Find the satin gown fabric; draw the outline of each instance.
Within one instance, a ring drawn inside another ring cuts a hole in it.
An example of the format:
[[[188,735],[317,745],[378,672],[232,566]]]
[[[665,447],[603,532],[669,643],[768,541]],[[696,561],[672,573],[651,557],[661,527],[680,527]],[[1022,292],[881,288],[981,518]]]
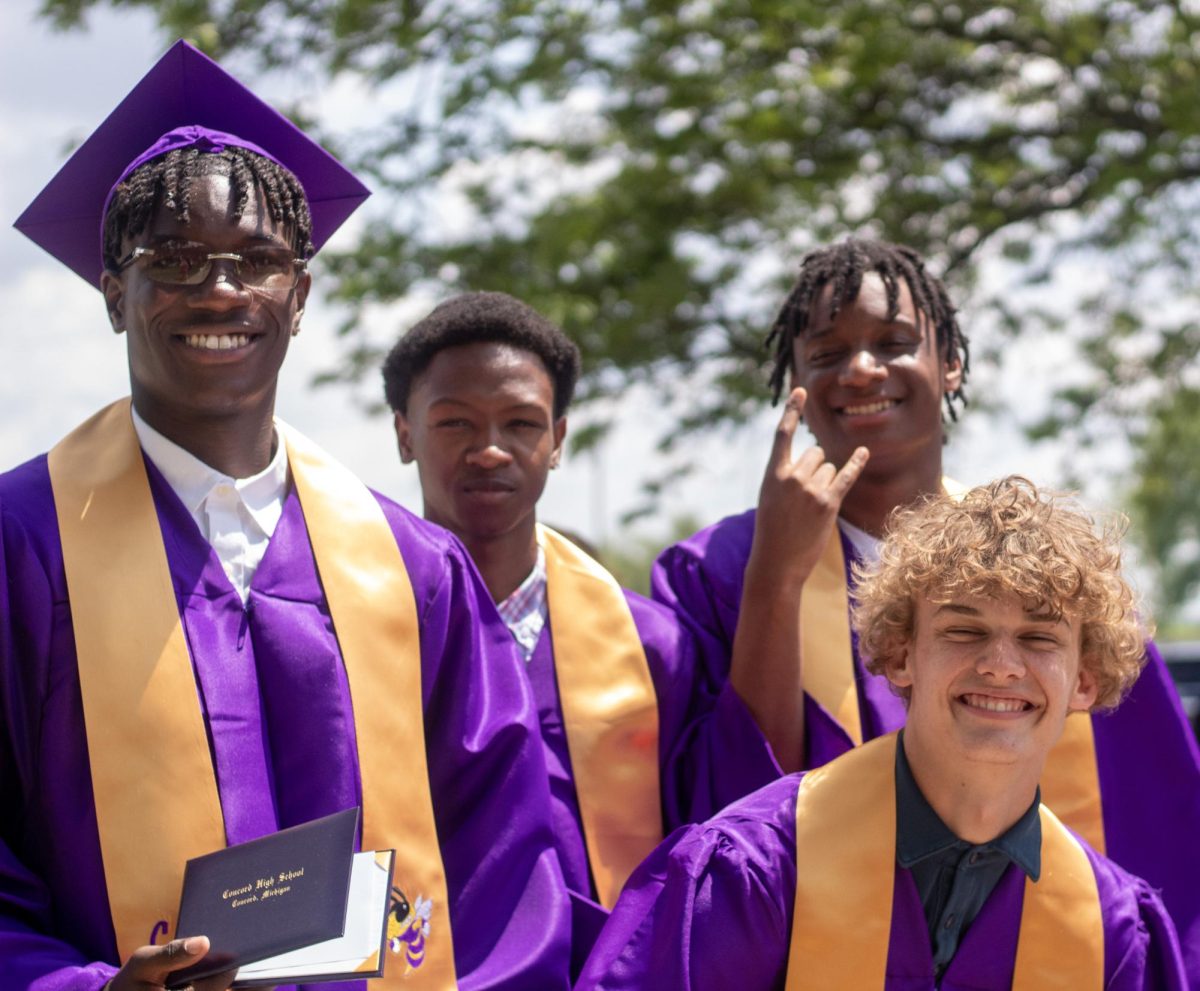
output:
[[[1163,659],[1153,644],[1147,644],[1147,664],[1129,696],[1112,712],[1092,714],[1092,722],[1102,801],[1106,856],[1159,889],[1177,927],[1191,986],[1200,989],[1200,856],[1196,856],[1196,837],[1200,835],[1200,752]],[[715,691],[733,694],[727,680],[744,574],[753,536],[754,510],[725,519],[662,552],[652,571],[653,598],[671,607],[690,628],[699,645],[702,666]],[[867,674],[852,640],[865,740],[901,728],[906,712],[884,678]],[[818,767],[849,749],[850,741],[828,712],[806,697],[806,764]],[[782,774],[773,760],[762,760],[747,766],[745,794]],[[847,565],[847,578],[857,554],[840,532]]]
[[[422,680],[430,786],[449,890],[456,965],[461,988],[565,988],[568,982],[570,910],[553,844],[544,761],[534,705],[509,636],[460,544],[447,534],[378,496],[410,574],[420,623]],[[96,991],[115,973],[115,946],[98,843],[68,601],[45,458],[40,457],[0,477],[0,773],[0,991],[36,986],[39,991]],[[229,842],[235,844],[360,802],[354,722],[345,675],[296,495],[290,493],[244,609],[207,542],[152,464],[147,466],[207,726]],[[395,754],[395,774],[411,773],[404,754]]]
[[[667,987],[675,991],[783,991],[787,966],[796,879],[795,801],[800,775],[780,779],[733,806],[708,823],[681,830],[661,845],[631,878],[582,973],[575,991],[640,991]],[[1013,977],[1025,876],[1011,864],[970,928],[946,971],[935,981],[927,926],[916,887],[908,871],[896,867],[885,991],[1009,991]],[[1150,886],[1088,849],[1103,912],[1106,991],[1183,991],[1187,988],[1174,929],[1158,895]],[[844,952],[855,953],[855,933],[847,931]]]
[[[625,596],[644,649],[656,695],[659,714],[659,756],[664,830],[668,833],[683,824],[706,820],[743,792],[745,768],[770,762],[769,748],[748,711],[736,695],[718,700],[697,668],[695,641],[686,626],[668,609],[626,589]],[[556,850],[574,903],[575,921],[572,955],[577,966],[582,963],[608,914],[597,900],[590,873],[554,666],[553,629],[546,625],[526,668],[537,706],[550,784]]]

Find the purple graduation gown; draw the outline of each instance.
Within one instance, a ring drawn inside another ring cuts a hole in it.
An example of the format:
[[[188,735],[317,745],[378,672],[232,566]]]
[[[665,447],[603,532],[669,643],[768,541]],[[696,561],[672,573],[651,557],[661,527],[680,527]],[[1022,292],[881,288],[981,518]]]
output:
[[[1115,711],[1092,715],[1101,792],[1107,857],[1159,889],[1177,927],[1192,987],[1200,989],[1200,857],[1196,853],[1200,831],[1200,752],[1163,659],[1152,643],[1147,646],[1148,662],[1131,692]],[[653,566],[652,585],[653,597],[673,608],[691,627],[701,645],[703,669],[718,691],[734,694],[727,680],[746,564],[753,536],[754,510],[725,519],[664,551]],[[858,654],[856,637],[852,643],[865,740],[902,727],[906,711],[884,678],[867,673]],[[849,749],[851,741],[828,713],[809,697],[805,698],[807,766],[818,767]],[[747,766],[747,790],[760,787],[782,773],[772,759]],[[857,556],[849,541],[841,537],[848,575]]]
[[[704,678],[698,677],[694,639],[671,610],[626,589],[625,596],[644,649],[657,700],[659,717],[659,762],[664,834],[683,824],[705,820],[727,804],[726,795],[740,794],[741,765],[746,761],[761,761],[770,749],[749,712],[735,694],[715,709]],[[554,666],[552,631],[548,622],[526,667],[537,705],[549,777],[556,849],[571,896],[575,915],[572,954],[575,965],[581,965],[608,913],[597,901],[589,866]]]
[[[467,556],[455,539],[379,496],[409,572],[420,623],[422,685],[430,785],[449,893],[456,967],[461,988],[551,989],[567,987],[570,913],[551,835],[545,770],[531,699],[513,646]],[[96,991],[115,973],[116,953],[95,818],[70,612],[45,456],[0,476],[0,771],[0,991]],[[295,492],[290,492],[244,609],[213,551],[156,468],[147,466],[206,721],[229,843],[236,843],[360,803],[360,783],[348,685]],[[395,774],[410,773],[405,754],[395,754]],[[365,991],[365,981],[332,987]]]
[[[791,775],[772,783],[705,824],[684,829],[664,842],[631,877],[577,984],[576,991],[670,988],[674,991],[783,991],[793,919],[795,879],[795,798],[800,775]],[[909,871],[897,867],[885,991],[1010,991],[1026,876],[1011,864],[963,938],[955,958],[935,984],[929,936],[917,889]],[[1187,987],[1174,928],[1155,890],[1089,849],[1103,912],[1106,990],[1111,991],[1184,991]],[[853,953],[854,937],[848,934],[846,950]]]

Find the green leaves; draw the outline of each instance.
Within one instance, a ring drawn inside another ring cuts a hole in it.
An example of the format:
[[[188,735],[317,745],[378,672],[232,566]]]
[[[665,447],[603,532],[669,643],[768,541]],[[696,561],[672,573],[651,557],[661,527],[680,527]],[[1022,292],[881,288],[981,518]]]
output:
[[[156,11],[167,35],[186,34],[217,56],[234,52],[256,64],[361,79],[370,89],[372,127],[337,134],[350,162],[369,174],[383,195],[360,247],[328,261],[327,289],[348,307],[343,364],[329,378],[351,381],[372,367],[376,349],[360,331],[367,308],[426,290],[501,289],[524,298],[561,324],[581,343],[586,361],[581,401],[617,394],[631,383],[654,381],[694,399],[661,440],[668,448],[693,431],[743,419],[765,391],[759,342],[803,250],[855,231],[913,244],[948,279],[957,301],[981,323],[1018,334],[1072,332],[1092,366],[1089,381],[1066,383],[1037,430],[1088,442],[1092,421],[1123,425],[1140,449],[1138,470],[1159,473],[1190,408],[1184,370],[1196,357],[1197,337],[1177,309],[1195,303],[1196,237],[1190,220],[1200,174],[1200,25],[1195,6],[1160,0],[1111,0],[1103,3],[849,0],[836,4],[795,0],[45,0],[44,13],[58,25],[78,24],[92,6],[138,4]],[[996,294],[977,279],[983,259],[1004,257],[1035,285],[1068,256],[1095,258],[1104,296],[1093,308],[1049,316],[1034,292]],[[1195,514],[1197,487],[1168,489],[1180,512]],[[1186,567],[1163,581],[1176,602],[1189,586]],[[1160,397],[1147,398],[1146,376],[1161,382]]]
[[[1189,602],[1200,587],[1200,505],[1196,495],[1200,487],[1200,387],[1184,386],[1154,402],[1149,429],[1139,452],[1136,482],[1132,490],[1131,507],[1145,553],[1157,563],[1161,584],[1161,599],[1170,607]],[[1175,611],[1169,608],[1165,620]]]

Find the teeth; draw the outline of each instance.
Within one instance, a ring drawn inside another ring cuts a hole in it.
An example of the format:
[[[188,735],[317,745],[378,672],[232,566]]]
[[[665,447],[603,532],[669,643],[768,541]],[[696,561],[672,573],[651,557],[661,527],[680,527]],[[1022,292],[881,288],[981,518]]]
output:
[[[1012,712],[1023,711],[1029,704],[1019,699],[1002,699],[983,695],[969,694],[963,696],[963,700],[968,706],[995,712]]]
[[[873,403],[855,406],[847,406],[842,409],[844,413],[850,415],[864,415],[882,412],[896,405],[896,401],[892,400],[881,400]]]
[[[198,335],[187,335],[183,339],[188,346],[207,350],[222,350],[233,349],[247,345],[250,339],[249,335],[243,334],[221,335]]]

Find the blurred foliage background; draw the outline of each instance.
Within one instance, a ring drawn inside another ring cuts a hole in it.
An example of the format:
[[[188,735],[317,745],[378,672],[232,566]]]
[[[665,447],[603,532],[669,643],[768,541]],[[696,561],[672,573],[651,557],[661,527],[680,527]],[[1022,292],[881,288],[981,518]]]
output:
[[[80,27],[93,6],[150,8],[168,40],[181,35],[216,57],[362,87],[372,123],[347,131],[293,108],[299,120],[333,135],[338,152],[385,195],[355,249],[325,259],[324,286],[345,306],[342,359],[322,380],[352,384],[377,367],[380,345],[361,331],[368,310],[419,293],[498,288],[521,297],[565,327],[586,356],[582,403],[648,383],[678,412],[659,439],[663,470],[647,486],[647,499],[687,474],[689,434],[746,420],[765,403],[761,338],[804,250],[852,232],[907,242],[926,254],[974,325],[998,328],[976,359],[993,361],[1010,341],[1069,337],[1084,362],[1040,407],[1030,438],[1057,436],[1080,451],[1120,438],[1127,456],[1110,467],[1146,561],[1158,574],[1160,615],[1169,622],[1200,588],[1200,380],[1195,207],[1200,204],[1200,2],[1143,0],[916,3],[906,0],[693,0],[44,0],[41,14],[60,27]],[[596,443],[607,427],[596,417],[574,443]],[[1087,275],[1064,286],[1060,274],[1071,259]],[[1001,290],[985,273],[1009,272]]]

